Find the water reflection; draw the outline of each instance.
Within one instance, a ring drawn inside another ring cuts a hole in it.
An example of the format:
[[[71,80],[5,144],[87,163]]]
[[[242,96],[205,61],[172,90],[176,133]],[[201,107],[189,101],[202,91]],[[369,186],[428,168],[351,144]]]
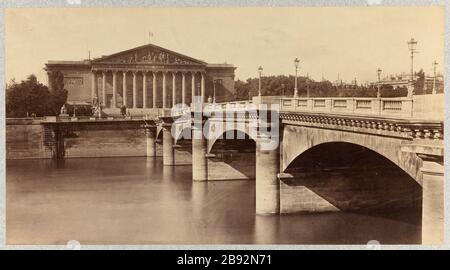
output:
[[[255,181],[220,181],[191,183],[191,166],[162,166],[161,158],[91,158],[87,159],[68,159],[62,163],[55,163],[50,160],[33,160],[7,161],[6,234],[8,244],[64,244],[71,240],[76,240],[83,244],[365,244],[370,240],[377,240],[383,244],[403,244],[420,243],[420,222],[409,211],[403,211],[400,219],[397,213],[390,214],[397,219],[366,213],[337,213],[306,215],[255,216]]]

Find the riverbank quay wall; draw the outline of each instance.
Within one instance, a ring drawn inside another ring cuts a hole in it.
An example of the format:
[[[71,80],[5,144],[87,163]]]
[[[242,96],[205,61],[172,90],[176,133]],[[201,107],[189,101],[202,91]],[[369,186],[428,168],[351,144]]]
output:
[[[88,125],[66,126],[63,131],[64,141],[64,158],[100,157],[133,156],[147,156],[147,147],[145,131],[140,125],[139,121],[120,121],[115,122],[105,122]],[[51,126],[42,124],[43,119],[23,118],[19,119],[6,119],[5,131],[6,147],[5,155],[7,159],[28,159],[53,158],[57,147],[57,140],[56,135]],[[162,156],[162,142],[156,141],[156,156]]]

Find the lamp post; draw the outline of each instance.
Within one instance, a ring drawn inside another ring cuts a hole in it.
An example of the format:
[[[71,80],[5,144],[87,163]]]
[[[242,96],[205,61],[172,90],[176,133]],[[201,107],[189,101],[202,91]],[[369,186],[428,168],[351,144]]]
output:
[[[307,87],[307,98],[311,97],[310,96],[310,81],[309,72],[306,79]]]
[[[213,82],[213,102],[215,105],[216,101],[216,79],[214,79]]]
[[[298,58],[296,58],[294,59],[295,73],[295,81],[294,92],[294,96],[295,98],[298,97],[298,93],[297,80],[298,69],[300,61]]]
[[[408,48],[411,53],[411,68],[410,81],[410,85],[408,88],[408,97],[412,97],[413,93],[414,74],[414,69],[413,62],[414,54],[418,52],[416,51],[417,43],[418,43],[414,38],[410,38],[412,39],[406,44],[408,44]]]
[[[381,96],[380,90],[381,84],[380,86],[381,80],[380,82],[380,77],[382,70],[379,68],[377,69],[378,81],[377,94],[377,98],[380,98]]]
[[[436,68],[438,64],[438,63],[439,62],[435,61],[431,64],[433,64],[434,77],[433,78],[433,85],[432,94],[436,94],[437,93],[436,89],[437,91],[436,86]]]
[[[259,66],[258,70],[259,74],[259,81],[258,92],[258,96],[261,97],[261,77],[263,69],[262,66]]]

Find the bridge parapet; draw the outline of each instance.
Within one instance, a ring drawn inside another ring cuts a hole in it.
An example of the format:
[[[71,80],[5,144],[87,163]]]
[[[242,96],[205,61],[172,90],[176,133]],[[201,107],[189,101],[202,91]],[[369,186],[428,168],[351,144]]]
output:
[[[409,118],[413,116],[413,99],[409,98],[282,98],[280,106],[282,111],[309,112],[323,112],[343,114],[368,115],[374,116],[403,117],[407,117]]]
[[[213,103],[205,104],[204,109],[204,111],[209,112],[207,111],[227,110],[233,110],[248,109],[254,107],[252,101],[233,101],[233,102]]]
[[[397,98],[363,98],[351,97],[347,98],[335,97],[326,97],[314,98],[298,97],[300,98],[286,97],[280,98],[280,111],[293,112],[311,112],[371,116],[388,117],[412,119],[443,120],[444,114],[443,100],[444,100],[443,94],[437,94],[435,95],[427,95],[415,96],[412,98],[403,97]]]

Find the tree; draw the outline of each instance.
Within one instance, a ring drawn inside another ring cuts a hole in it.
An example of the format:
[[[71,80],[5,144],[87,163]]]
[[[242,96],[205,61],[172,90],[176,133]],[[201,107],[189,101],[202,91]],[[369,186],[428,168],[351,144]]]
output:
[[[67,101],[67,92],[63,87],[62,74],[54,74],[53,80],[49,80],[52,87],[52,91],[49,90],[48,87],[39,82],[34,74],[32,74],[18,84],[14,79],[6,86],[6,117],[24,117],[34,115],[39,116],[52,115],[56,115],[59,113],[61,106]]]
[[[331,82],[326,80],[322,81],[314,81],[306,77],[298,77],[298,97],[306,97],[309,89],[309,97],[377,97],[377,87],[373,86],[355,85],[346,85],[334,86]],[[281,75],[279,76],[266,76],[261,78],[261,94],[264,96],[280,96],[278,95],[290,96],[294,96],[294,87],[295,77]],[[248,99],[248,96],[254,96],[258,95],[258,90],[259,78],[250,78],[245,82],[239,80],[235,83],[236,93],[237,100]],[[391,86],[387,85],[383,85],[380,90],[381,92],[381,97],[401,97],[406,96],[406,88],[395,89]]]
[[[6,117],[25,117],[28,115],[36,114],[38,116],[44,116],[47,112],[49,108],[50,93],[45,85],[38,82],[35,74],[28,75],[27,80],[17,83],[13,80],[7,85],[6,92]]]
[[[236,92],[235,100],[248,100],[250,96],[250,85],[245,82],[239,80],[235,82],[235,86]]]
[[[51,71],[49,74],[49,78],[50,92],[52,97],[51,100],[51,115],[56,115],[60,112],[60,108],[66,103],[68,94],[67,90],[64,89],[64,78],[63,74],[59,71]]]
[[[417,95],[426,94],[425,87],[425,74],[423,70],[421,69],[417,72],[416,73],[417,79],[414,83],[414,94]]]

